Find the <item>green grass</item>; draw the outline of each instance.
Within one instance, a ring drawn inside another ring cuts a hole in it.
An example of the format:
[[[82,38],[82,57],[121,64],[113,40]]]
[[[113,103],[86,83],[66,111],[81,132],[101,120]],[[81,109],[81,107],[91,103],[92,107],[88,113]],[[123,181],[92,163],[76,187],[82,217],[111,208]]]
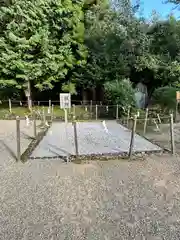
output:
[[[20,106],[16,107],[12,107],[11,112],[11,114],[8,107],[5,107],[1,106],[0,109],[0,119],[13,119],[17,116],[21,117],[25,117],[26,115],[30,116],[31,114],[31,113],[27,107]],[[85,107],[81,106],[76,106],[76,110],[75,111],[76,115],[76,119],[89,119],[90,117],[90,113],[87,111],[85,111]],[[54,106],[54,117],[64,118],[64,111],[62,108],[61,110],[59,106]],[[31,110],[40,111],[42,114],[43,108],[42,106],[34,106]],[[73,108],[69,109],[71,110],[68,109],[68,118],[71,119],[72,119],[73,113]],[[46,106],[45,105],[44,110],[46,115],[50,115],[48,113],[48,107]]]

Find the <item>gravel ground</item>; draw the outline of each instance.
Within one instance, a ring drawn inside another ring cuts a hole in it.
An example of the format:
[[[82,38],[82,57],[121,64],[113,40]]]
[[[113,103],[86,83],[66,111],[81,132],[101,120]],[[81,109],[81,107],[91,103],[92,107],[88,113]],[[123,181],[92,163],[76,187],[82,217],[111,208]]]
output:
[[[21,239],[35,240],[44,239],[65,239],[87,239],[91,240],[122,239],[135,239],[139,240],[144,239],[171,239],[180,239],[180,166],[178,157],[173,158],[168,155],[162,157],[155,155],[144,160],[139,160],[130,162],[126,161],[88,162],[90,163],[80,165],[71,163],[66,164],[56,160],[39,160],[29,161],[25,164],[19,163],[9,165],[6,169],[1,168],[0,175],[0,239],[10,240]]]
[[[146,137],[151,141],[154,141],[162,147],[170,150],[171,149],[171,145],[170,128],[170,124],[161,124],[160,126],[159,124],[160,130],[160,131],[155,130],[150,132],[146,133]],[[176,152],[180,153],[180,123],[175,123],[174,126],[174,137],[176,149]]]
[[[0,165],[4,165],[4,164],[9,161],[12,162],[16,161],[17,152],[16,133],[16,121],[12,120],[0,120]],[[33,127],[32,122],[28,127],[25,120],[21,120],[20,122],[21,150],[21,154],[25,151],[32,140],[33,136]],[[37,133],[38,133],[41,129],[37,127]],[[37,121],[37,122],[37,126],[41,122]],[[6,159],[5,163],[4,161],[4,159]]]
[[[180,239],[180,160],[178,156],[173,157],[169,155],[158,156],[154,155],[143,160],[131,161],[116,160],[101,162],[89,161],[88,163],[79,165],[71,163],[67,164],[61,161],[44,159],[45,160],[31,160],[25,163],[16,163],[8,153],[4,151],[0,158],[0,240],[46,240],[85,240],[129,240],[133,239],[138,240],[167,240]],[[7,125],[6,134],[8,136],[14,128]],[[1,128],[1,137],[3,132]]]

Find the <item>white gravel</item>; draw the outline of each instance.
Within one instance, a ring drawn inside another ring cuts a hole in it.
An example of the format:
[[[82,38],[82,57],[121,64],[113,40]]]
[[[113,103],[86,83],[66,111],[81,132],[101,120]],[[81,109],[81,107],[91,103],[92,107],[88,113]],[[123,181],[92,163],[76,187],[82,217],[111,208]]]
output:
[[[41,239],[66,240],[72,239],[83,240],[124,240],[133,239],[138,240],[145,239],[150,240],[155,239],[180,240],[180,168],[179,157],[163,156],[155,156],[150,157],[145,160],[130,161],[122,161],[118,160],[103,162],[91,162],[79,165],[71,163],[67,164],[57,160],[32,160],[25,163],[15,163],[12,158],[4,153],[0,159],[0,240],[37,240]]]
[[[131,131],[119,124],[114,121],[106,121],[106,125],[108,130],[104,129],[103,123],[99,121],[94,122],[77,122],[77,127],[78,149],[79,155],[89,155],[96,154],[94,155],[107,154],[115,154],[128,153],[131,137]],[[55,122],[50,128],[47,134],[33,152],[31,156],[36,158],[47,157],[54,157],[61,156],[74,155],[75,153],[74,134],[74,130],[71,122],[67,124],[63,123]],[[138,152],[153,151],[159,151],[163,150],[135,133],[134,146],[134,151]]]

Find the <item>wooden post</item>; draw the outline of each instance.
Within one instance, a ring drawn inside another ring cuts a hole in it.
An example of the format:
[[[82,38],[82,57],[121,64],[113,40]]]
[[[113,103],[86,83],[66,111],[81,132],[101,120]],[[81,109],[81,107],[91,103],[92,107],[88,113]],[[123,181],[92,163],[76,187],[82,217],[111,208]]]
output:
[[[90,107],[92,113],[92,108],[93,102],[91,99],[90,103]]]
[[[43,105],[42,115],[43,113],[43,124],[46,124],[46,118],[45,109]]]
[[[178,111],[178,105],[180,101],[180,91],[176,91],[176,104],[175,117],[175,123],[177,121]]]
[[[144,125],[144,129],[143,133],[145,136],[147,127],[148,115],[148,111],[149,111],[147,107],[146,109],[145,118]]]
[[[74,103],[73,105],[73,117],[75,120],[76,116],[76,107]]]
[[[175,122],[177,122],[178,110],[178,108],[179,100],[176,100],[176,104],[175,115]]]
[[[31,113],[32,110],[32,106],[31,95],[31,85],[30,80],[28,80],[27,85],[27,94],[26,94],[28,101],[28,107]]]
[[[157,113],[157,117],[160,125],[162,123],[160,117],[159,113],[158,115]]]
[[[49,100],[49,114],[51,114],[51,100]]]
[[[139,118],[140,117],[140,113],[138,109],[136,116],[137,114],[137,118]]]
[[[65,122],[67,125],[68,121],[68,118],[67,109],[64,109],[64,114]]]
[[[129,126],[129,122],[130,112],[130,106],[128,106],[127,119],[127,128]]]
[[[33,128],[34,136],[35,140],[37,136],[36,125],[36,113],[37,112],[33,111]]]
[[[106,111],[109,112],[109,106],[106,106]]]
[[[76,121],[73,121],[74,135],[75,151],[76,158],[79,154],[78,149],[78,144],[77,131],[77,125]]]
[[[9,99],[9,112],[12,113],[12,108],[11,99]]]
[[[116,110],[116,120],[120,119],[119,118],[119,107],[117,103]]]
[[[136,114],[133,119],[133,125],[131,133],[131,137],[129,151],[129,158],[133,157],[132,156],[134,144],[134,140],[136,128],[137,118]]]
[[[54,117],[54,105],[52,103],[51,112],[51,123],[53,121]]]
[[[174,132],[174,125],[173,118],[173,114],[170,114],[170,130],[171,144],[171,152],[174,156],[175,152],[175,147]]]
[[[17,115],[16,120],[16,136],[17,150],[17,160],[20,161],[21,159],[21,154],[20,139],[20,119]]]
[[[93,103],[91,99],[90,104],[90,114],[92,120],[93,110]]]
[[[98,105],[96,105],[96,121],[98,118]]]
[[[153,121],[156,127],[156,130],[160,131],[160,129],[155,119],[153,119]]]

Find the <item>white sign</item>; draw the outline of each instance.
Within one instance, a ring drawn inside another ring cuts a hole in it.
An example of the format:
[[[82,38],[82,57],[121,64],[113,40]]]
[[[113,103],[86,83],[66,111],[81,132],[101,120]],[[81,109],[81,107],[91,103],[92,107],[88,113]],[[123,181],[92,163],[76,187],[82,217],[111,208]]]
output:
[[[71,94],[69,93],[60,93],[60,108],[62,109],[71,108]]]

